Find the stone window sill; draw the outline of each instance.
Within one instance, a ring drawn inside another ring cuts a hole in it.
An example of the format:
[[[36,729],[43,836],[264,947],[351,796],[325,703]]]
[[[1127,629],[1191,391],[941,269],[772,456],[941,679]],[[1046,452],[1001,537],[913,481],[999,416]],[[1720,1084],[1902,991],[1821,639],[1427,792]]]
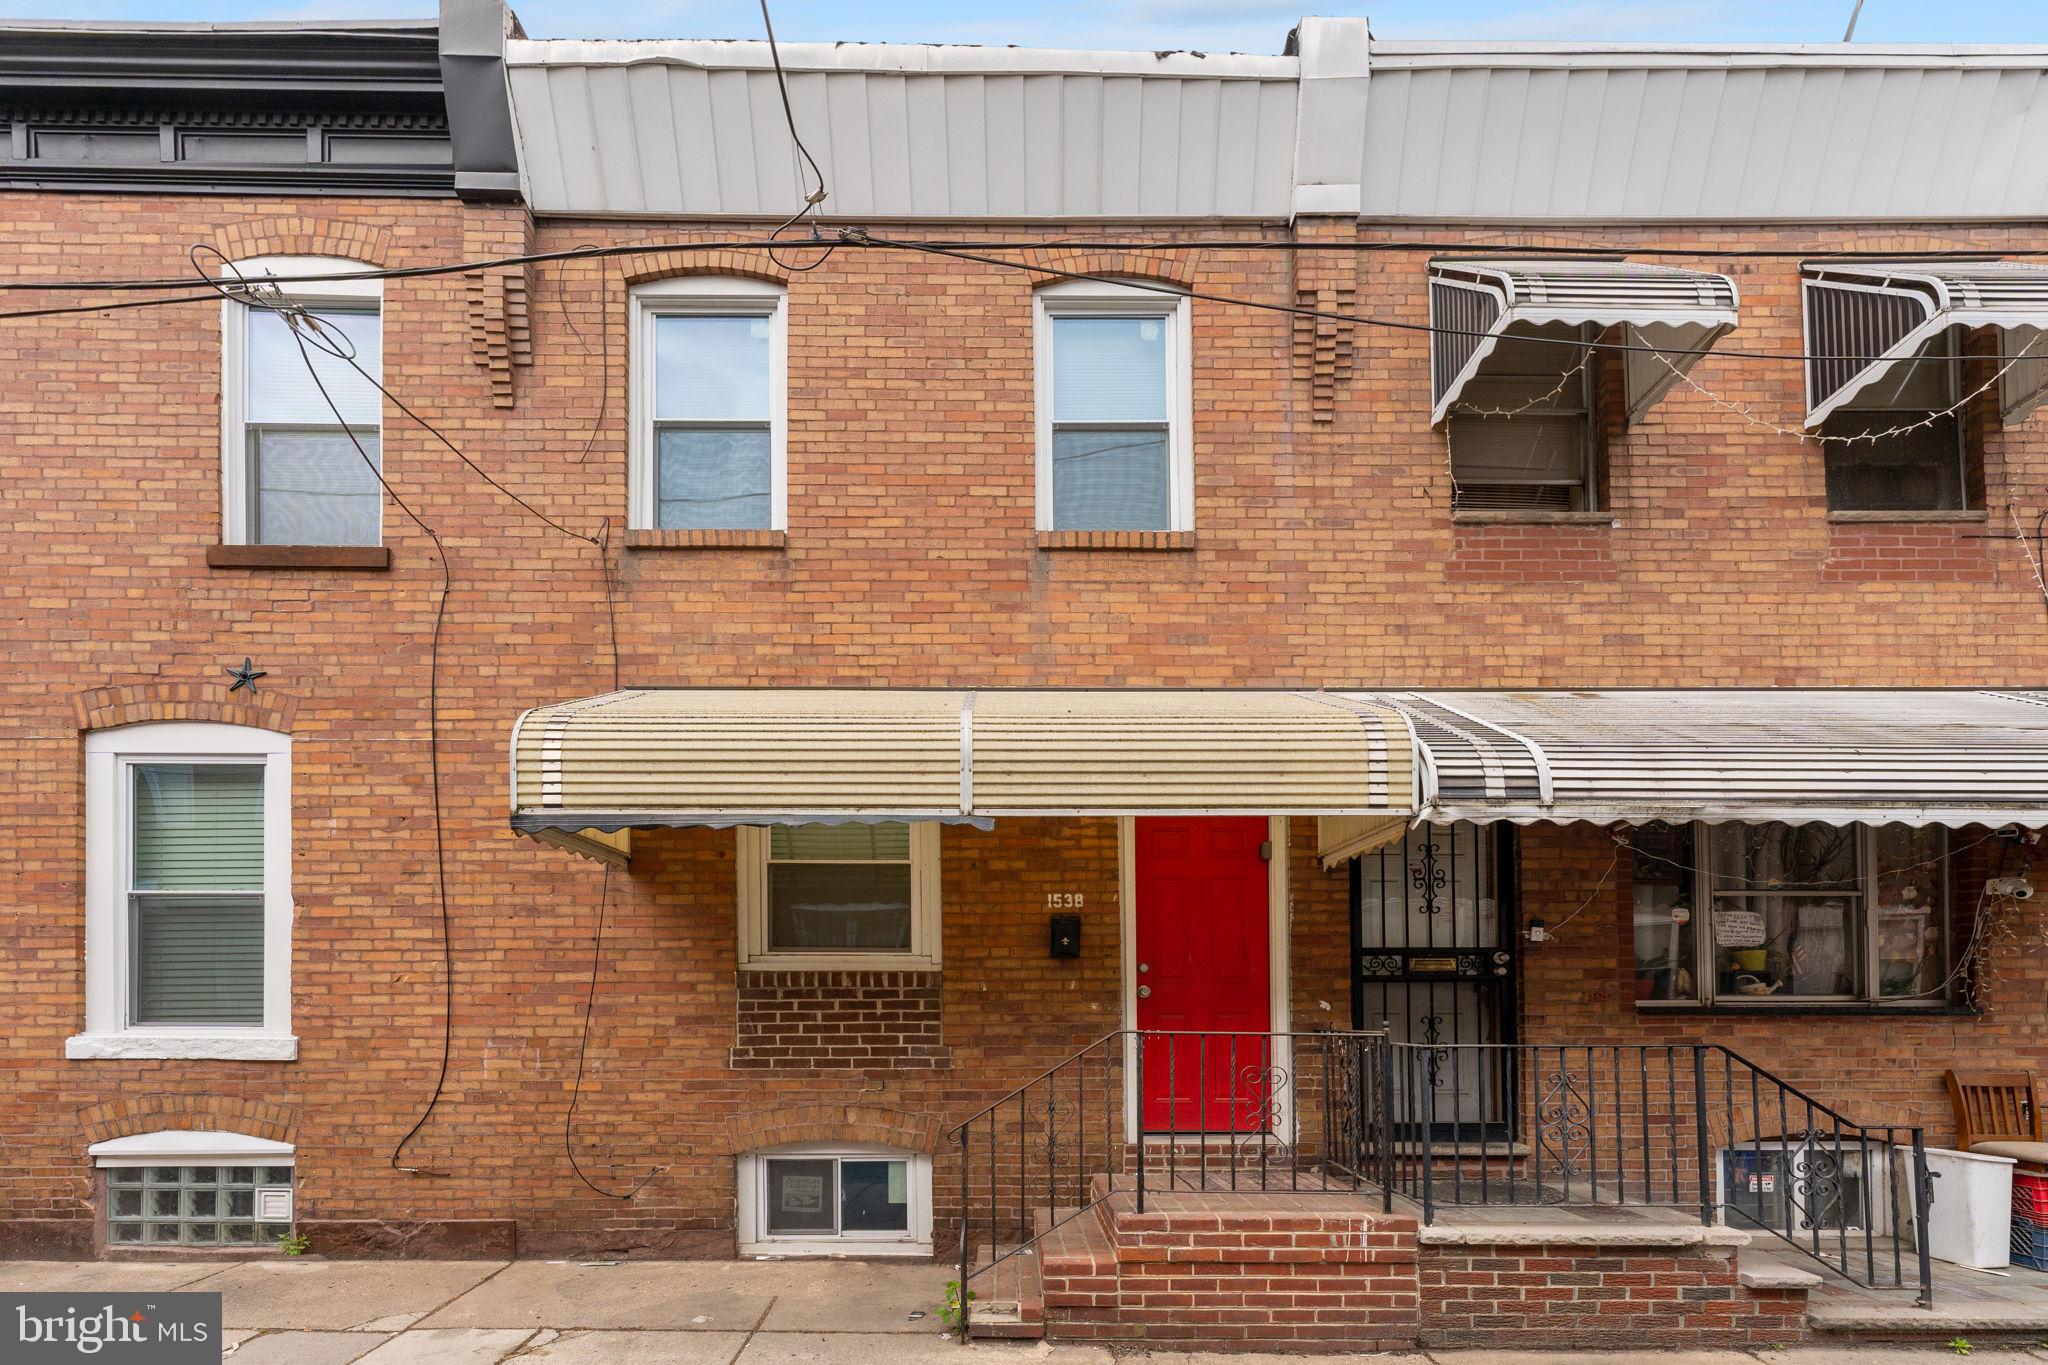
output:
[[[382,546],[314,546],[218,544],[206,547],[206,563],[212,569],[310,569],[364,571],[389,570],[391,559],[389,548]]]
[[[65,1039],[65,1057],[74,1060],[159,1060],[296,1061],[298,1054],[298,1038],[288,1035],[227,1032],[213,1033],[168,1033],[120,1032],[116,1033],[82,1033]]]
[[[1988,511],[1981,509],[1961,510],[1887,511],[1828,511],[1827,520],[1833,524],[1944,523],[1981,523],[1988,520]]]
[[[787,547],[786,530],[695,530],[642,528],[627,530],[624,545],[632,550],[780,550]]]
[[[1555,511],[1500,509],[1456,509],[1450,514],[1454,525],[1547,525],[1577,527],[1611,527],[1619,524],[1611,511]]]
[[[1080,531],[1039,530],[1036,534],[1036,548],[1042,551],[1188,551],[1196,548],[1196,535],[1191,531]]]
[[[1967,1005],[1953,1003],[1886,1005],[1864,1002],[1817,1002],[1806,1004],[1788,1002],[1777,1004],[1724,1002],[1708,1005],[1695,1001],[1636,1001],[1638,1012],[1646,1014],[1696,1015],[1911,1017],[1975,1017],[1979,1012]]]

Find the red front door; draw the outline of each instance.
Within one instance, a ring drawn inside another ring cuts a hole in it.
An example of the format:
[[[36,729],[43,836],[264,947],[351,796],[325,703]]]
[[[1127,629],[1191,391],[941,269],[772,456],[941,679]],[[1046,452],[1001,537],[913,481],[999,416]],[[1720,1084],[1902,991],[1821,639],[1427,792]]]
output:
[[[1143,1124],[1146,1131],[1241,1132],[1257,1124],[1259,1075],[1273,1063],[1270,1052],[1268,821],[1263,817],[1160,817],[1135,820],[1135,904],[1136,1020],[1139,1030],[1160,1035],[1148,1039],[1143,1056]]]

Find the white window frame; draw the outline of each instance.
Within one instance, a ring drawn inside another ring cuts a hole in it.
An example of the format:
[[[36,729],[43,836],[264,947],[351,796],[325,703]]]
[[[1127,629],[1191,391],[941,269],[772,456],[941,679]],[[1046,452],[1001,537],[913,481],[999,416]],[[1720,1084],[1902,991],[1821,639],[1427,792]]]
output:
[[[745,825],[737,831],[738,871],[738,963],[743,970],[932,970],[941,965],[940,938],[940,825],[934,821],[909,822],[911,878],[911,944],[909,952],[869,951],[824,952],[771,950],[769,878],[770,829]]]
[[[291,1061],[297,1058],[298,1042],[291,1029],[291,737],[247,726],[202,722],[159,722],[93,732],[86,742],[85,1029],[65,1042],[68,1059],[209,1059],[250,1061]],[[133,766],[151,763],[249,763],[256,760],[264,766],[264,1018],[260,1026],[129,1024],[130,944],[125,870],[129,853]]]
[[[1166,358],[1169,504],[1169,533],[1194,530],[1194,490],[1192,444],[1191,326],[1189,300],[1182,296],[1110,281],[1085,280],[1043,286],[1034,294],[1034,348],[1036,455],[1036,529],[1054,532],[1053,471],[1053,431],[1054,319],[1062,317],[1142,317],[1166,320]]]
[[[248,304],[222,300],[222,543],[239,545],[253,543],[249,512],[249,462],[247,427]],[[379,318],[379,357],[374,372],[381,377],[384,334],[383,282],[378,279],[336,279],[329,281],[300,280],[272,286],[293,301],[310,306],[330,305],[360,309],[366,304],[374,306]],[[268,277],[343,275],[375,269],[373,265],[343,258],[312,256],[256,257],[221,267],[222,278],[254,281]],[[383,465],[381,399],[378,431],[380,472]],[[382,541],[382,501],[379,497],[379,545]]]
[[[663,316],[754,314],[769,318],[769,411],[771,470],[771,531],[787,531],[787,290],[781,285],[747,278],[684,276],[637,285],[630,291],[628,524],[631,529],[656,530],[655,465],[655,324]]]
[[[791,1144],[744,1153],[738,1158],[737,1197],[740,1254],[752,1256],[932,1256],[932,1159],[926,1154],[885,1146],[857,1144]],[[770,1235],[767,1231],[767,1161],[776,1158],[860,1160],[893,1159],[906,1163],[907,1233],[857,1232],[826,1236]]]

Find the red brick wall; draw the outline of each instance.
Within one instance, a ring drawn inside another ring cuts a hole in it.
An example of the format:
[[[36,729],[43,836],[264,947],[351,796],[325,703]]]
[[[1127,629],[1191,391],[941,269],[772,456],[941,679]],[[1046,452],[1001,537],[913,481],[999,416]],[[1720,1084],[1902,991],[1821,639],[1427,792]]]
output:
[[[441,928],[428,783],[426,653],[441,572],[426,537],[388,507],[389,572],[207,569],[219,528],[218,307],[201,304],[0,324],[0,507],[18,531],[0,571],[0,737],[7,744],[4,986],[13,1005],[0,1122],[14,1156],[0,1180],[11,1245],[78,1248],[91,1211],[83,1148],[106,1106],[140,1096],[176,1096],[191,1114],[293,1114],[306,1219],[515,1219],[523,1248],[723,1253],[732,1247],[732,1137],[753,1115],[865,1105],[920,1133],[983,1102],[1119,1024],[1114,825],[1099,820],[947,831],[941,1023],[950,1066],[737,1072],[732,835],[688,832],[640,839],[632,872],[615,876],[573,1146],[587,1173],[611,1189],[661,1171],[629,1204],[587,1190],[561,1157],[602,879],[596,866],[505,831],[505,734],[520,708],[609,688],[614,670],[598,553],[535,522],[396,413],[385,429],[384,467],[406,500],[444,533],[455,582],[442,639],[441,768],[455,990],[451,1068],[439,1108],[398,1161],[444,1175],[393,1170],[392,1147],[426,1105],[442,1050]],[[1569,581],[1458,583],[1441,440],[1427,426],[1425,337],[1358,327],[1299,346],[1289,317],[1194,304],[1196,535],[1162,550],[1041,550],[1034,530],[1029,279],[964,263],[848,249],[790,283],[790,529],[785,544],[615,551],[619,675],[629,684],[1453,685],[2014,684],[2042,677],[2048,642],[2036,585],[2013,543],[1986,541],[1989,575],[1960,588],[1949,573],[1877,583],[1825,581],[1831,538],[1813,454],[1678,391],[1611,450],[1608,570]],[[294,1024],[302,1045],[296,1064],[64,1061],[63,1040],[83,1023],[80,692],[138,688],[163,715],[225,702],[223,666],[247,654],[295,735]],[[386,288],[385,373],[396,390],[509,487],[582,534],[624,514],[625,271],[654,268],[586,260],[543,266],[475,293],[459,276],[395,279]],[[194,241],[239,252],[348,252],[391,267],[444,262],[459,253],[675,236],[669,226],[526,222],[518,210],[426,202],[8,194],[0,278],[180,275]],[[1209,248],[1166,258],[1194,286],[1285,302],[1307,291],[1410,322],[1426,321],[1421,252],[1322,257],[1299,279],[1286,253]],[[1343,874],[1313,871],[1295,830],[1294,1002],[1300,1023],[1345,1022]],[[1893,1035],[1922,1098],[1929,1059],[2039,1038],[2041,984],[2028,967],[1984,1020],[1929,1023]],[[1581,980],[1571,941],[1532,956],[1531,1028],[1628,1022],[1611,965]],[[1703,257],[1742,282],[1745,345],[1797,347],[1796,264]],[[1788,418],[1798,410],[1797,367],[1717,357],[1697,373],[1720,393]],[[1681,231],[1667,239],[1822,250],[1956,244],[1895,231]],[[2043,486],[2048,446],[2038,423],[1988,441],[1985,475],[1993,502]],[[1083,958],[1045,956],[1045,894],[1085,891]],[[1850,1026],[1747,1027],[1777,1056],[1853,1035]],[[1971,231],[1986,251],[2041,242],[2024,227]],[[1899,1070],[1870,1063],[1867,1084],[1892,1088]],[[1062,262],[1142,268],[1079,250]],[[751,254],[718,267],[774,272]]]
[[[1422,1344],[1429,1347],[1599,1350],[1655,1343],[1659,1349],[1759,1346],[1782,1346],[1804,1338],[1806,1298],[1804,1291],[1748,1288],[1738,1283],[1736,1257],[1728,1248],[1423,1247],[1419,1262]]]
[[[738,1040],[730,1053],[733,1069],[843,1069],[877,1065],[897,1067],[947,1064],[942,1038],[941,977],[935,972],[748,971],[739,975],[736,1000]]]

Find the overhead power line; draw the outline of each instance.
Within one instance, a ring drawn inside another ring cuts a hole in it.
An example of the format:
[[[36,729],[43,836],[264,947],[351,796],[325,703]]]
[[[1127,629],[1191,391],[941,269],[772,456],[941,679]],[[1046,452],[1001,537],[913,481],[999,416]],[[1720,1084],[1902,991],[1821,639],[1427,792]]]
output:
[[[1079,271],[990,255],[991,250],[1049,250],[1055,243],[1041,242],[960,247],[926,239],[878,237],[862,229],[846,228],[831,238],[829,247],[915,252],[1054,278],[1122,284],[1159,293],[1246,308],[1396,331],[1478,339],[1492,337],[1492,332],[1261,300],[1246,296],[1122,278],[1101,272]],[[630,256],[739,249],[774,251],[791,243],[760,239],[619,244],[453,262],[439,265],[377,269],[317,276],[270,275],[266,281],[277,284],[346,280],[388,280],[462,274],[517,265]],[[211,290],[163,298],[70,304],[0,312],[0,322],[212,301]],[[1713,355],[1778,362],[1820,360],[1877,363],[1898,358],[1881,355],[1812,354],[1716,346]],[[0,284],[0,289],[109,291],[168,288],[166,282],[131,280],[64,283],[49,281]],[[1688,351],[1630,343],[1532,335],[1523,338],[1535,343],[1590,348],[1600,351],[1668,356]],[[1152,250],[1163,244],[1125,243],[1100,249]],[[1990,354],[1977,359],[2002,362],[2025,357]],[[189,276],[175,284],[189,291]],[[1823,259],[1814,253],[1796,253],[1807,259]]]

